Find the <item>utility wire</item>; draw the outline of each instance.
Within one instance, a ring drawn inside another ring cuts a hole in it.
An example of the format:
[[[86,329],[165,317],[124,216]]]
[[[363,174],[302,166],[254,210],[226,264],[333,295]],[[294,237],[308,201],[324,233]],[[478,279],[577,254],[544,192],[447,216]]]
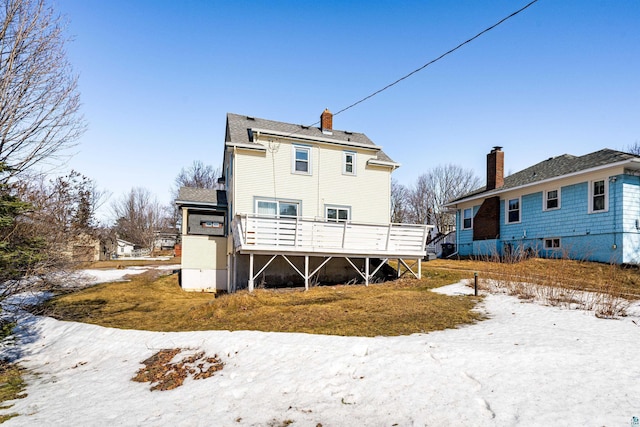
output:
[[[333,114],[335,116],[350,109],[367,100],[392,87],[438,61],[449,55],[457,50],[495,28],[506,21],[524,11],[539,0],[534,0],[523,7],[507,16],[496,23],[478,33],[474,36],[461,43],[455,47],[400,78],[382,88],[355,102]],[[314,126],[320,122],[318,121],[308,126]]]

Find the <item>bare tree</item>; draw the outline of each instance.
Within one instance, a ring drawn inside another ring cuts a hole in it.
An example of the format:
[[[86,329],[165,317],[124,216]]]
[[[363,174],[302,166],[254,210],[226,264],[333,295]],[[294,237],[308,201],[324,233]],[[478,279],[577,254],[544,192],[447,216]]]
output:
[[[140,187],[134,187],[131,191],[112,203],[111,207],[115,223],[115,230],[119,237],[131,242],[142,247],[152,249],[156,231],[167,226],[168,220],[165,211],[161,205],[148,189]]]
[[[59,280],[68,276],[49,273],[65,271],[76,263],[76,249],[97,236],[95,209],[100,202],[101,194],[93,181],[77,172],[73,171],[67,175],[48,181],[41,176],[22,175],[19,181],[7,183],[0,179],[0,284],[0,299],[25,291],[33,291],[44,288],[48,289]],[[4,172],[0,162],[0,175]],[[27,276],[29,280],[21,280]]]
[[[392,178],[391,183],[391,222],[396,223],[404,223],[409,221],[408,198],[409,193],[407,188],[396,180]]]
[[[180,172],[174,181],[174,186],[172,191],[173,199],[177,198],[180,188],[183,187],[203,188],[212,189],[217,187],[218,179],[221,175],[221,168],[215,168],[210,165],[205,165],[201,160],[196,160],[187,168],[182,168]]]
[[[624,148],[623,150],[628,153],[633,154],[637,156],[640,156],[640,141],[635,141],[635,143]]]
[[[182,168],[180,172],[176,177],[171,191],[172,201],[176,201],[181,187],[187,187],[213,189],[218,187],[218,179],[221,175],[221,167],[215,168],[210,165],[205,165],[201,160],[196,160],[187,168]],[[181,216],[178,207],[173,203],[167,208],[172,214],[171,228],[177,228],[181,221]]]
[[[79,113],[80,102],[77,87],[77,77],[73,74],[65,53],[65,42],[61,18],[47,5],[45,0],[0,0],[0,162],[6,166],[5,181],[40,162],[56,160],[67,148],[72,147],[85,129],[85,121]]]
[[[418,177],[416,184],[410,189],[408,198],[411,222],[435,225],[439,232],[445,232],[452,229],[455,224],[455,215],[444,208],[444,204],[473,190],[480,186],[480,180],[471,169],[464,169],[457,165],[449,164],[444,166],[440,165]]]

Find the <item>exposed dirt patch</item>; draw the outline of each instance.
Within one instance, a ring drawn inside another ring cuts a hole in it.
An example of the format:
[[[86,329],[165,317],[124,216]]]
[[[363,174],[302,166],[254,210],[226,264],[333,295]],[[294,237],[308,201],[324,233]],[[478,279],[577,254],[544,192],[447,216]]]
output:
[[[177,362],[173,362],[178,354],[184,350],[179,348],[165,349],[159,351],[155,354],[142,362],[145,366],[138,371],[136,375],[132,380],[138,382],[148,382],[152,384],[150,391],[163,390],[172,390],[182,385],[186,379],[190,377],[195,380],[208,378],[214,375],[214,373],[223,369],[224,364],[216,354],[212,357],[207,357],[205,352],[201,351],[183,358]]]

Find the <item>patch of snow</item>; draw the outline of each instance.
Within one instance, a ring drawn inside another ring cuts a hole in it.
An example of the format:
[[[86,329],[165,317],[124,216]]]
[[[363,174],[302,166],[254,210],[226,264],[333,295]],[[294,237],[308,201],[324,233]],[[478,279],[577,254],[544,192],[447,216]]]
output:
[[[470,426],[629,425],[633,416],[640,416],[640,366],[636,342],[640,342],[640,318],[635,314],[616,320],[599,319],[589,312],[524,303],[512,296],[487,294],[481,304],[490,319],[456,329],[408,336],[365,338],[282,333],[212,331],[168,333],[115,329],[32,316],[20,323],[20,364],[29,370],[27,397],[14,402],[14,407],[2,411],[22,414],[5,422],[7,426],[36,425],[118,425],[133,426],[198,425],[248,426],[281,425],[290,421],[295,425],[371,425],[375,426],[460,425]],[[144,360],[166,347],[205,351],[208,356],[218,355],[225,364],[223,370],[204,380],[187,380],[181,387],[168,391],[150,391],[148,384],[131,381]],[[457,283],[438,291],[456,295],[466,290]]]

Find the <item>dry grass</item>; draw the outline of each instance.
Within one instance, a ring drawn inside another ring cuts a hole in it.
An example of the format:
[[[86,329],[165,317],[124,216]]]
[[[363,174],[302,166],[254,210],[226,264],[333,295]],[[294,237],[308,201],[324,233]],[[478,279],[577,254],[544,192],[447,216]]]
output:
[[[564,259],[551,259],[531,258],[515,263],[505,263],[492,260],[437,260],[429,262],[429,267],[433,269],[443,269],[447,271],[459,271],[469,273],[477,272],[484,278],[514,282],[528,282],[546,286],[560,286],[567,289],[596,292],[611,293],[631,299],[640,299],[640,270],[636,267],[622,266]]]
[[[7,405],[4,402],[22,398],[26,396],[24,392],[25,386],[22,376],[23,371],[17,364],[13,364],[2,361],[0,364],[0,409],[8,409],[12,406],[11,404]],[[3,423],[9,419],[18,415],[10,412],[10,414],[6,414],[0,415],[0,423]]]
[[[401,335],[451,328],[480,319],[482,315],[472,310],[479,299],[471,297],[454,297],[428,292],[431,288],[456,282],[469,275],[458,272],[424,270],[426,279],[420,281],[407,279],[366,287],[361,285],[349,286],[316,287],[306,291],[298,289],[242,291],[234,294],[215,297],[211,294],[183,292],[178,286],[176,274],[157,279],[148,273],[132,277],[130,282],[100,285],[54,299],[47,306],[47,314],[60,319],[80,321],[118,328],[160,331],[221,330],[251,330],[324,334],[352,336]]]
[[[551,259],[529,258],[517,262],[509,263],[496,260],[483,260],[434,261],[433,267],[451,270],[478,272],[481,279],[481,284],[486,288],[492,290],[501,290],[524,299],[536,300],[550,305],[584,309],[594,311],[597,316],[608,318],[624,316],[631,300],[640,299],[640,272],[637,267],[613,265],[562,259]]]

